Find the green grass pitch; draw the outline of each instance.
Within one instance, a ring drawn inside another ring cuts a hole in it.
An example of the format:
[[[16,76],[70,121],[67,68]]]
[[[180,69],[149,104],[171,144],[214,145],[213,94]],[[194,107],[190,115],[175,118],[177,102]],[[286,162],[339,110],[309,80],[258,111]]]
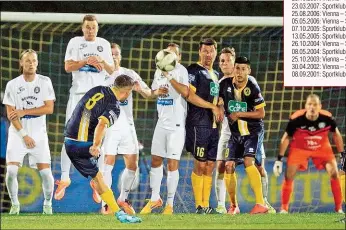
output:
[[[1,229],[345,229],[345,223],[335,222],[345,216],[341,214],[331,213],[300,213],[284,215],[277,214],[257,215],[242,214],[234,216],[226,215],[208,215],[186,214],[176,214],[171,216],[167,216],[156,214],[141,216],[143,221],[141,224],[122,224],[116,220],[114,216],[104,216],[100,214],[55,214],[51,216],[47,216],[40,214],[22,214],[10,217],[8,214],[2,214],[1,219]]]

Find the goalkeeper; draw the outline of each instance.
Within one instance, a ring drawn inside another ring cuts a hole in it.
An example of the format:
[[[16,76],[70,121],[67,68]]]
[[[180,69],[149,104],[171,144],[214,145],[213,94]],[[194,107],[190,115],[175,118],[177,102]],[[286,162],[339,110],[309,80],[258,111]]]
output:
[[[330,112],[321,109],[321,104],[320,99],[316,94],[312,94],[307,97],[305,109],[299,110],[292,115],[288,124],[285,132],[281,140],[278,158],[273,167],[273,171],[276,176],[280,175],[282,171],[282,158],[289,144],[291,144],[287,161],[287,166],[281,194],[282,204],[280,213],[288,213],[289,207],[289,201],[293,188],[293,180],[298,170],[303,171],[307,169],[309,157],[311,158],[317,169],[326,169],[330,177],[330,182],[335,204],[335,211],[339,213],[343,213],[342,206],[342,199],[340,183],[336,160],[331,147],[328,136],[331,131],[333,135],[333,140],[339,152],[344,152],[343,140],[335,121]]]

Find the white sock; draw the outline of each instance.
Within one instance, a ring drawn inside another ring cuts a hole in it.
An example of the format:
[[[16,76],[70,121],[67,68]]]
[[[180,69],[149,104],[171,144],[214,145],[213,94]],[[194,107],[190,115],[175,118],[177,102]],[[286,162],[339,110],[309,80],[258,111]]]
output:
[[[156,201],[160,199],[160,189],[161,183],[163,176],[163,165],[162,165],[159,167],[155,168],[151,167],[150,176],[150,186],[152,190],[151,201]]]
[[[61,152],[61,180],[69,180],[70,178],[69,174],[71,165],[71,161],[66,152],[65,145],[63,144]]]
[[[105,164],[106,166],[105,161],[105,154],[103,154],[103,149],[101,146],[101,154],[99,158],[98,159],[98,166],[99,170],[103,175]]]
[[[126,168],[125,168],[122,175],[121,180],[121,192],[119,198],[120,201],[126,201],[124,200],[128,198],[129,191],[130,193],[131,185],[132,187],[136,176],[136,171],[130,170]]]
[[[224,181],[224,175],[223,173],[221,174],[217,172],[216,175],[217,173],[216,177],[215,190],[218,203],[218,207],[219,206],[225,207],[226,191],[226,187]]]
[[[19,167],[15,165],[7,165],[6,182],[6,184],[8,191],[10,199],[11,199],[12,205],[19,205],[18,194],[18,178],[17,180],[18,171]]]
[[[45,200],[44,201],[44,205],[52,205],[52,201],[54,186],[54,179],[52,173],[51,168],[46,168],[39,171],[40,174],[42,179],[42,184],[43,192]]]
[[[268,191],[268,176],[266,170],[265,172],[265,176],[263,177],[261,177],[262,188],[263,194],[264,199],[267,201]]]
[[[174,198],[177,188],[179,180],[179,170],[174,170],[176,171],[168,171],[167,176],[167,204],[168,204],[173,207]]]
[[[112,172],[114,165],[104,164],[104,168],[103,175],[105,183],[110,189],[112,185]],[[102,206],[105,206],[106,204],[102,199]]]

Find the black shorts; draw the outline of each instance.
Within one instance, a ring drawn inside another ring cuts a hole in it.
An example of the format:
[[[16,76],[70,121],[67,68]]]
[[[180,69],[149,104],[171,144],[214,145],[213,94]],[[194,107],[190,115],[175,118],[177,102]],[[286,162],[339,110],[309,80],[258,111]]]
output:
[[[346,155],[345,155],[341,157],[341,170],[344,170],[342,171],[346,172]]]
[[[66,152],[70,159],[72,163],[75,167],[84,177],[88,178],[89,175],[92,178],[96,177],[96,175],[99,171],[99,169],[97,163],[97,158],[93,157],[89,152],[89,148],[92,146],[93,142],[85,142],[77,141],[65,138],[65,141],[64,141]]]
[[[255,160],[255,164],[259,166],[261,166],[262,160],[262,148],[261,148],[263,141],[264,136],[264,132],[263,131],[261,132],[256,134],[252,134],[244,136],[241,136],[231,135],[228,145],[229,150],[229,154],[227,158],[226,157],[226,161],[235,161],[238,165],[242,163],[243,163],[244,156],[245,157],[253,157]]]
[[[186,150],[192,154],[196,160],[203,162],[207,161],[216,161],[219,136],[218,128],[211,128],[194,126],[190,126],[186,125],[186,135],[185,144]]]

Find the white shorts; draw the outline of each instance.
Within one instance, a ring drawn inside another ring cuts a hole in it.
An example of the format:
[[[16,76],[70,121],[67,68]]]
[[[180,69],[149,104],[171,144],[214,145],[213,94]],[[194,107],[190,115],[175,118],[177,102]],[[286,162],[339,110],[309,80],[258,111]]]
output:
[[[85,94],[84,93],[82,94],[70,94],[69,97],[66,109],[66,114],[65,125],[67,122],[70,118],[71,117],[74,110],[76,106],[80,100]]]
[[[156,126],[153,137],[152,141],[151,152],[152,155],[161,156],[159,157],[178,160],[180,160],[185,141],[185,126],[181,127],[177,127],[176,130],[171,130],[165,129],[161,127]]]
[[[107,155],[130,154],[139,154],[138,141],[134,124],[129,124],[125,112],[121,109],[120,115],[118,119],[113,126],[107,129],[103,144],[104,149],[104,153]]]
[[[51,158],[48,138],[47,134],[42,134],[43,137],[37,140],[33,138],[35,142],[35,147],[31,149],[27,148],[22,137],[17,133],[13,132],[9,132],[6,156],[6,162],[19,162],[21,166],[23,164],[23,160],[26,154],[29,154],[29,159],[30,165],[35,166],[36,163],[44,163],[51,164]]]

